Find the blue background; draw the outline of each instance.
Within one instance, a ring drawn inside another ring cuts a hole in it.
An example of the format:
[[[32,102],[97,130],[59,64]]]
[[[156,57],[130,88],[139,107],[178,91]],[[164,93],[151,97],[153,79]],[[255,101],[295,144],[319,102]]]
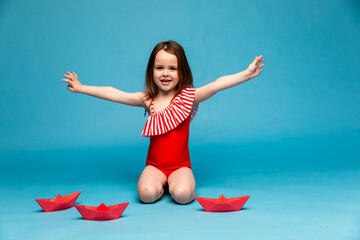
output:
[[[110,238],[117,238],[121,234],[128,237],[163,237],[164,229],[173,230],[174,237],[215,237],[240,234],[251,239],[357,239],[359,235],[359,213],[360,153],[360,77],[358,56],[360,52],[360,1],[323,1],[319,0],[293,1],[35,1],[19,1],[1,0],[0,5],[0,112],[1,204],[7,207],[0,218],[0,238],[5,239],[17,239],[32,236],[36,239],[63,238],[69,234],[55,229],[59,221],[81,239],[85,230],[95,239],[104,234]],[[185,49],[193,74],[195,87],[200,87],[220,77],[244,70],[256,55],[264,54],[265,66],[259,77],[241,85],[219,93],[207,101],[200,104],[199,111],[191,125],[190,149],[198,196],[209,197],[251,195],[245,211],[227,214],[209,215],[201,211],[197,202],[184,206],[175,205],[169,196],[152,205],[142,205],[137,201],[136,184],[145,163],[148,141],[140,136],[145,121],[143,109],[126,106],[70,92],[61,80],[66,71],[75,71],[84,85],[111,86],[128,92],[143,91],[145,70],[151,50],[158,42],[172,39],[179,42]],[[77,221],[80,215],[73,209],[48,214],[40,212],[34,198],[53,198],[57,193],[66,194],[83,189],[80,203],[87,205],[105,203],[109,205],[127,201],[131,202],[123,218],[109,222],[97,222]],[[148,224],[146,229],[139,229],[139,224]],[[211,226],[224,224],[219,230]],[[186,228],[186,234],[176,229]]]

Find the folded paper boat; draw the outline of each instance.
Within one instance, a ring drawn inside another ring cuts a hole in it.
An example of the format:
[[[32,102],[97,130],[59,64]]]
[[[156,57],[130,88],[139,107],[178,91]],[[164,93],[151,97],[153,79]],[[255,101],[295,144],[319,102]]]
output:
[[[120,218],[120,217],[128,205],[130,203],[128,202],[124,203],[114,205],[108,206],[107,206],[103,203],[102,203],[97,207],[88,206],[80,205],[75,205],[76,208],[86,221],[87,220],[112,220]]]
[[[49,212],[61,210],[73,207],[75,203],[81,192],[82,191],[79,191],[74,193],[63,196],[62,197],[59,193],[55,198],[51,199],[36,199],[37,202],[40,206],[45,212]]]
[[[199,204],[203,207],[205,211],[210,212],[220,212],[235,211],[239,211],[245,204],[250,197],[251,196],[244,196],[232,198],[227,198],[223,195],[221,195],[218,199],[208,198],[199,197],[195,197]]]

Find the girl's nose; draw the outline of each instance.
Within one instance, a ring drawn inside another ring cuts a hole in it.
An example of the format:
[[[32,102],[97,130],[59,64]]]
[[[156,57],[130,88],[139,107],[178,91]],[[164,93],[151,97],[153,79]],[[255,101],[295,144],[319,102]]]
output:
[[[164,69],[163,74],[163,76],[168,76],[169,74],[167,69]]]

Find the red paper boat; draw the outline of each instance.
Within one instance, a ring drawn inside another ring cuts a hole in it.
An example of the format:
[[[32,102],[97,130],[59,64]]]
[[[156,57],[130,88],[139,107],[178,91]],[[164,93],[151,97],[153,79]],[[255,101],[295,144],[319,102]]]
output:
[[[75,205],[76,208],[86,221],[87,220],[112,220],[120,218],[120,217],[126,208],[128,206],[129,202],[125,202],[127,203],[123,203],[115,205],[107,206],[103,203],[102,203],[97,207],[88,206],[80,205]]]
[[[75,203],[81,192],[82,191],[79,191],[74,193],[63,196],[62,197],[59,193],[56,197],[57,198],[49,199],[36,199],[37,202],[44,211],[47,212],[55,211],[69,208],[73,207]]]
[[[210,212],[222,212],[233,211],[237,211],[241,210],[241,209],[250,197],[251,196],[246,196],[231,198],[227,198],[223,195],[221,195],[218,199],[208,198],[199,197],[195,197],[199,204],[203,207],[205,211]]]

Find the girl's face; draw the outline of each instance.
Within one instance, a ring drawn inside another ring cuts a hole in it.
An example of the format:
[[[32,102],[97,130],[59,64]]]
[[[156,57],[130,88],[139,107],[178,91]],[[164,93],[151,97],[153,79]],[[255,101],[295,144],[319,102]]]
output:
[[[178,72],[178,62],[177,57],[173,54],[169,53],[164,50],[160,50],[157,54],[155,58],[154,69],[154,81],[160,91],[167,93],[173,91],[177,85],[179,81]]]

